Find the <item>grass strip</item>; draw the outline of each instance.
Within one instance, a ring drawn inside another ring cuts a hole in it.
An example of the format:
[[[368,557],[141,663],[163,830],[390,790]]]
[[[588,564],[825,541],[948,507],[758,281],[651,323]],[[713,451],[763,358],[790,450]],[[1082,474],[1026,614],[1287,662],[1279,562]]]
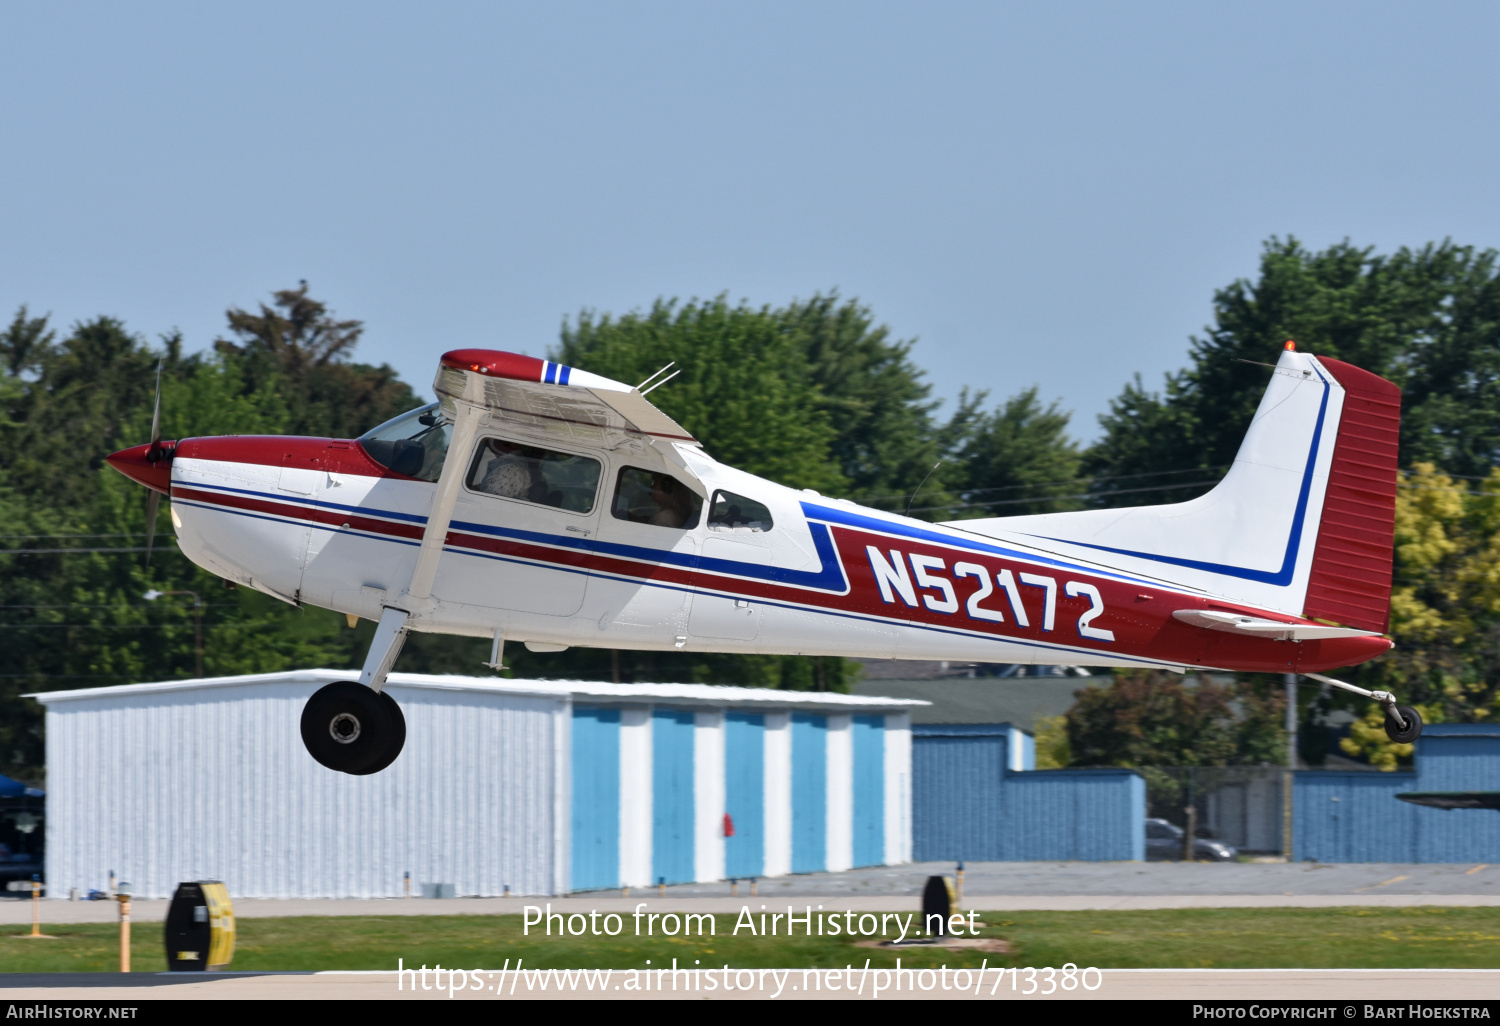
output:
[[[525,968],[646,968],[670,967],[675,957],[679,967],[793,967],[896,966],[977,967],[987,957],[989,965],[1124,968],[1488,968],[1500,967],[1500,908],[1428,907],[1409,908],[1231,909],[986,913],[982,936],[1004,938],[1013,947],[1010,953],[908,948],[899,951],[858,945],[848,937],[755,937],[730,935],[735,916],[718,915],[716,937],[635,937],[629,930],[616,938],[524,935],[520,915],[298,917],[241,919],[233,970],[395,969],[399,957],[409,967],[498,969],[523,959]],[[43,927],[58,940],[23,940],[24,927],[0,936],[0,968],[7,972],[114,971],[118,963],[118,931],[113,924],[61,924]],[[132,960],[135,971],[160,971],[167,968],[160,925],[139,923],[133,926]]]

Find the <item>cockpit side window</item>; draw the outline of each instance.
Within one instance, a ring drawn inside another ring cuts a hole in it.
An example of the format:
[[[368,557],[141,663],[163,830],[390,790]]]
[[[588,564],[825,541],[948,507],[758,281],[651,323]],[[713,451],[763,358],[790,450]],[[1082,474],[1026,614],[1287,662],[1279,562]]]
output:
[[[357,441],[367,454],[379,464],[397,473],[422,480],[435,482],[441,474],[452,430],[437,403],[398,416],[361,436]]]
[[[600,461],[588,457],[526,445],[499,438],[487,438],[478,445],[467,479],[470,489],[504,498],[515,499],[582,514],[590,513],[594,508],[601,471]]]
[[[714,494],[708,519],[709,530],[726,531],[769,532],[773,526],[772,514],[766,506],[754,500],[721,489]]]
[[[612,512],[616,519],[678,529],[690,529],[697,526],[702,505],[701,497],[671,475],[625,466],[619,473]]]

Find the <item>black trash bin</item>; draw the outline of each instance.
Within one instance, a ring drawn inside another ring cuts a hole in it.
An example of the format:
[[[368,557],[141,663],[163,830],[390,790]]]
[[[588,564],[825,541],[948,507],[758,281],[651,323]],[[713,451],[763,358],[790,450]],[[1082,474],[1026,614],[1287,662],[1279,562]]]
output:
[[[165,940],[168,968],[172,971],[202,971],[226,967],[232,959],[235,941],[235,924],[232,906],[226,889],[222,883],[214,881],[178,884],[168,910],[165,925]]]

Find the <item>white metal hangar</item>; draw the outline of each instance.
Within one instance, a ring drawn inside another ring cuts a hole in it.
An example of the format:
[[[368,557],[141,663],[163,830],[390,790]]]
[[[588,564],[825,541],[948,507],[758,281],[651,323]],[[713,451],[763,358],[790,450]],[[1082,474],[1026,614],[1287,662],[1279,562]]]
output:
[[[33,696],[46,707],[48,793],[46,891],[53,898],[104,886],[112,871],[142,897],[167,897],[180,880],[218,879],[241,897],[400,897],[405,883],[450,883],[457,895],[556,894],[589,889],[765,876],[905,862],[911,851],[909,710],[921,701],[701,685],[621,685],[392,674],[388,686],[406,714],[408,737],[402,756],[384,772],[360,777],[325,770],[306,753],[298,732],[301,709],[312,692],[349,671],[312,670],[42,693]]]

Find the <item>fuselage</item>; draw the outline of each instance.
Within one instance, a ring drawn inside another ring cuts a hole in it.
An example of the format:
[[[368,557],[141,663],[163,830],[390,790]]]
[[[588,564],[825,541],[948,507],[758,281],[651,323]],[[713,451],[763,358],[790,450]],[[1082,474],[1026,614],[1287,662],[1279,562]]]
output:
[[[411,611],[411,629],[564,646],[1104,666],[1167,666],[1279,672],[1317,671],[1364,662],[1390,648],[1381,636],[1292,641],[1204,629],[1172,615],[1196,608],[1270,618],[1293,625],[1313,622],[1281,611],[1259,609],[1107,566],[778,485],[719,463],[692,445],[673,450],[679,475],[702,489],[702,512],[690,526],[676,527],[622,516],[618,491],[631,467],[669,474],[675,466],[644,448],[611,450],[578,446],[578,458],[598,462],[595,493],[571,496],[564,507],[487,493],[467,474],[458,496],[429,602]],[[437,485],[375,460],[360,440],[235,436],[183,439],[169,460],[147,467],[142,446],[110,458],[118,470],[169,494],[179,545],[192,562],[221,577],[293,601],[377,620],[409,581]],[[721,494],[752,499],[768,514],[749,524],[708,516]]]

